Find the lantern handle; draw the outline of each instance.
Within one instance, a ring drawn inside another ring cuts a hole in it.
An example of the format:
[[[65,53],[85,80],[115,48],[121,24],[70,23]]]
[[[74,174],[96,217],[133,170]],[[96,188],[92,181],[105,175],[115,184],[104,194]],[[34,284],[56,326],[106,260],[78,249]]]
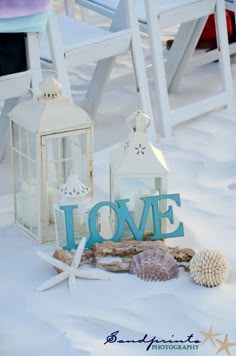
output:
[[[135,124],[136,117],[141,115],[146,121],[145,132],[148,127],[149,127],[153,119],[150,115],[145,112],[142,111],[142,110],[138,110],[136,111],[127,117],[127,119],[126,119],[128,127],[132,130],[134,129],[136,125]]]

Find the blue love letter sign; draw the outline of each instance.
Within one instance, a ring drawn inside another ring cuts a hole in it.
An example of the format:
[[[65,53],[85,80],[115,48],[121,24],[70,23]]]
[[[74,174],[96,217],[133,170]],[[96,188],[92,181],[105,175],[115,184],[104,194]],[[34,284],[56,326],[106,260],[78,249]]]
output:
[[[178,227],[175,231],[168,233],[161,233],[161,219],[165,218],[169,220],[172,225],[174,223],[173,208],[171,205],[166,212],[160,212],[159,206],[159,202],[164,199],[170,199],[175,201],[178,207],[180,204],[180,198],[179,194],[171,194],[169,195],[144,197],[139,199],[144,200],[144,207],[141,218],[140,222],[139,227],[137,227],[128,209],[126,203],[130,200],[126,199],[120,200],[116,200],[115,203],[105,202],[101,202],[94,206],[89,215],[89,220],[90,238],[87,242],[86,247],[91,247],[97,242],[102,242],[106,240],[98,233],[96,219],[97,221],[97,214],[100,208],[107,206],[114,210],[117,220],[117,229],[114,235],[110,240],[115,242],[119,241],[122,237],[124,233],[125,225],[125,221],[126,221],[133,235],[136,240],[142,240],[145,230],[145,228],[150,208],[152,209],[153,223],[153,228],[154,234],[150,239],[155,240],[165,238],[184,236],[183,223],[180,223]]]
[[[65,222],[66,234],[67,245],[62,247],[66,250],[76,249],[78,245],[76,243],[75,245],[74,232],[73,211],[74,209],[78,208],[78,205],[68,205],[64,206],[61,206],[60,209],[64,211]]]
[[[145,232],[145,228],[150,209],[151,209],[153,220],[153,235],[150,239],[155,240],[165,238],[170,238],[182,236],[184,235],[183,223],[181,221],[176,230],[168,233],[161,230],[161,219],[168,219],[171,224],[174,224],[174,220],[173,207],[169,205],[167,211],[163,212],[160,211],[159,202],[165,199],[173,200],[177,206],[180,206],[180,198],[179,194],[170,194],[168,195],[152,196],[139,198],[144,202],[144,206],[139,226],[136,225],[128,209],[127,205],[128,199],[115,200],[115,203],[109,202],[100,202],[93,207],[89,214],[89,225],[90,235],[86,244],[86,248],[90,248],[96,243],[100,243],[106,241],[100,234],[97,228],[97,216],[98,212],[102,207],[107,206],[114,211],[117,221],[116,230],[114,234],[109,240],[116,242],[120,240],[124,234],[125,226],[126,221],[133,235],[136,240],[142,240],[143,236]],[[74,238],[73,213],[73,209],[77,209],[78,205],[71,205],[69,206],[61,206],[60,209],[64,211],[67,242],[67,244],[63,249],[77,249]]]

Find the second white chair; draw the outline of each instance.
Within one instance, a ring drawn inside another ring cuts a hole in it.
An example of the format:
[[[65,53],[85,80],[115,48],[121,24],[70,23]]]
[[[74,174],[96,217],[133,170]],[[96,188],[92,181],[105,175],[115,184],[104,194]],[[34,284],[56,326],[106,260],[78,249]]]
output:
[[[35,95],[39,93],[39,84],[42,79],[42,75],[40,62],[39,45],[38,33],[34,32],[27,33],[25,38],[27,55],[27,61],[28,69],[25,71],[11,74],[0,77],[0,100],[4,101],[3,109],[2,109],[0,117],[0,162],[2,158],[6,147],[7,134],[9,130],[9,123],[8,114],[18,102],[19,98],[29,93],[30,86]]]
[[[72,67],[97,61],[97,65],[93,77],[89,86],[83,106],[93,118],[96,114],[104,88],[109,78],[112,68],[117,56],[129,50],[131,50],[137,87],[137,91],[141,102],[140,108],[151,115],[151,108],[149,92],[146,75],[144,59],[141,44],[140,34],[138,28],[138,24],[134,15],[134,0],[120,0],[119,5],[112,21],[112,25],[108,31],[71,18],[67,16],[56,16],[53,12],[49,18],[47,29],[48,41],[46,37],[43,38],[41,49],[41,58],[48,61],[52,61],[58,75],[59,79],[62,83],[64,88],[64,94],[71,97],[70,85],[69,81],[68,70]]]
[[[158,112],[158,116],[157,120],[160,132],[162,136],[167,136],[171,135],[173,126],[218,108],[230,105],[233,97],[231,73],[224,6],[224,0],[137,0],[137,16],[141,30],[149,33],[152,56],[152,62],[154,70],[155,92],[155,99],[157,103]],[[188,104],[176,109],[171,109],[169,101],[168,92],[174,92],[183,76],[189,64],[198,41],[205,24],[208,16],[214,13],[215,15],[218,42],[217,57],[219,60],[219,68],[221,84],[221,90],[216,94],[209,93],[205,98],[198,100],[192,104]],[[116,8],[118,0],[74,0],[80,5],[112,18]],[[173,26],[179,24],[181,25],[167,59],[166,65],[164,65],[161,38],[161,31],[166,28]],[[64,0],[71,14],[73,11],[73,0]]]

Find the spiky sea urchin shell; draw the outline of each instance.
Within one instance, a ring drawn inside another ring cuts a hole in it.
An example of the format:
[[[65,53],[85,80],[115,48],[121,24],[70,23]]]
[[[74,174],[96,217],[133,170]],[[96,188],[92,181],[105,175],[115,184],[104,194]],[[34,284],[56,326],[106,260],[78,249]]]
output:
[[[165,281],[173,278],[177,278],[178,274],[178,265],[173,257],[167,252],[162,249],[153,250],[148,249],[134,256],[132,260],[129,272],[136,275],[140,278],[147,281]]]
[[[229,264],[224,255],[219,251],[212,249],[205,249],[195,254],[190,263],[190,274],[194,282],[201,285],[208,287],[213,287],[222,284],[226,279],[229,273]]]

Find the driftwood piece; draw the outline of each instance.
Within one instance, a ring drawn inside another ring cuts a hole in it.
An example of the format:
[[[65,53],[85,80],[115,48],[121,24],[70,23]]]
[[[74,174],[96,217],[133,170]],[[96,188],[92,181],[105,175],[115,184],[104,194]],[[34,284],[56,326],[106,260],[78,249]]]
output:
[[[146,241],[128,240],[121,240],[123,241],[116,242],[108,241],[101,243],[102,244],[96,243],[93,248],[96,258],[101,256],[105,257],[106,256],[132,257],[137,254],[147,249],[155,249],[160,248],[165,250],[168,251],[168,247],[165,244],[163,240],[156,240],[154,241],[150,240]]]
[[[192,258],[195,254],[196,253],[193,249],[189,248],[172,247],[168,247],[169,253],[179,262],[190,262]]]
[[[133,256],[147,249],[155,249],[159,248],[163,249],[168,252],[179,262],[189,262],[194,255],[195,251],[189,248],[171,247],[166,246],[163,240],[147,241],[128,240],[128,241],[123,240],[119,242],[115,242],[107,241],[100,244],[96,244],[90,249],[85,250],[82,257],[81,264],[90,264],[103,269],[114,272],[125,272],[129,271],[130,266],[131,262]],[[66,251],[58,249],[54,253],[54,257],[60,260],[69,265],[71,265],[72,259],[73,259],[74,251]],[[61,271],[57,269],[58,273]]]
[[[96,260],[96,267],[99,268],[112,272],[127,272],[129,271],[132,259],[132,257],[125,257],[111,256],[108,256],[104,257],[98,257]]]

